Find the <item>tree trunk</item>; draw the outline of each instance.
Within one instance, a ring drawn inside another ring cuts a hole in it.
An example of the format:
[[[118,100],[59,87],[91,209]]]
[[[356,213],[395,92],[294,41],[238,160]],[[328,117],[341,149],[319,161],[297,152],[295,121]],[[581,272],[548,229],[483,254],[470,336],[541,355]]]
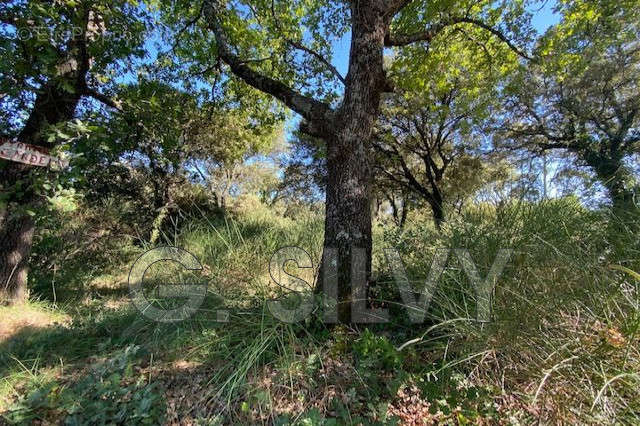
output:
[[[31,250],[34,227],[34,219],[26,213],[27,209],[37,210],[37,201],[32,184],[32,166],[1,160],[0,163],[0,188],[5,197],[5,205],[0,212],[0,292],[0,298],[5,299],[11,303],[20,303],[28,296],[26,289],[28,269],[28,260]],[[47,126],[69,120],[73,117],[80,95],[76,93],[71,94],[58,87],[54,82],[43,88],[35,100],[33,110],[18,137],[20,142],[51,148],[42,135]],[[19,184],[20,191],[15,190]]]
[[[432,210],[432,214],[436,228],[441,231],[443,225],[445,221],[444,205],[444,198],[440,189],[439,185],[440,181],[436,182],[432,182],[431,186],[432,190],[431,194],[427,193],[428,197],[427,200]]]
[[[370,161],[370,140],[375,122],[380,110],[380,97],[386,86],[386,79],[383,68],[383,46],[388,17],[384,16],[384,4],[375,2],[354,2],[351,7],[352,33],[349,70],[346,80],[344,101],[337,113],[335,127],[337,136],[327,141],[327,162],[328,180],[326,190],[326,209],[323,263],[317,287],[323,289],[326,262],[332,262],[337,286],[337,322],[348,323],[358,320],[352,316],[352,293],[363,294],[362,288],[355,288],[367,284],[371,276],[372,231],[371,198],[372,165]],[[336,253],[331,260],[328,253]],[[358,259],[362,254],[366,258]]]
[[[362,272],[367,282],[371,274],[371,259],[372,245],[370,203],[370,166],[365,155],[357,155],[355,152],[364,150],[365,143],[361,140],[357,140],[345,146],[346,142],[330,144],[327,166],[328,170],[328,179],[326,194],[325,240],[324,239],[325,255],[327,248],[335,249],[336,257],[330,260],[337,262],[337,275],[335,283],[337,287],[338,313],[338,322],[351,323],[352,289],[352,256],[353,249],[364,249],[366,257],[364,264],[366,269]]]
[[[0,215],[2,220],[0,236],[0,251],[2,258],[0,265],[0,300],[6,301],[12,304],[21,303],[27,298],[27,287],[28,259],[30,254],[34,229],[34,220],[28,215],[19,215],[12,217],[10,213],[6,209]]]
[[[430,204],[432,211],[434,222],[435,225],[438,230],[442,229],[442,225],[444,224],[445,220],[444,210],[443,209],[442,202],[435,201]]]
[[[603,183],[606,188],[614,210],[622,212],[630,209],[633,205],[633,191],[627,188],[627,182],[631,178],[620,170],[618,172],[606,177],[601,178]]]
[[[398,208],[396,202],[395,197],[391,194],[386,194],[386,197],[389,203],[392,210],[392,215],[394,222],[398,227],[399,225],[400,220],[399,216],[400,216]]]
[[[20,303],[27,297],[26,289],[28,268],[27,262],[30,254],[34,227],[32,218],[25,213],[25,208],[33,198],[32,192],[28,184],[29,180],[29,166],[22,164],[7,161],[0,165],[0,188],[6,198],[6,204],[0,208],[0,301],[12,303]],[[15,189],[18,184],[23,189],[19,198]]]
[[[234,51],[225,33],[219,14],[224,6],[213,0],[204,2],[203,12],[215,37],[219,56],[231,69],[233,73],[257,89],[274,96],[305,119],[303,123],[305,133],[323,139],[327,145],[327,159],[328,179],[326,191],[326,210],[323,261],[316,288],[319,293],[324,289],[324,278],[337,278],[337,295],[339,307],[335,320],[351,322],[354,318],[350,309],[351,289],[356,281],[359,298],[362,294],[360,284],[368,280],[371,270],[371,185],[370,142],[375,121],[379,116],[381,95],[386,91],[391,91],[383,67],[384,40],[395,12],[404,5],[404,1],[390,2],[386,0],[361,0],[348,2],[351,10],[351,42],[348,73],[344,81],[344,98],[337,111],[325,103],[301,94],[279,81],[261,74],[247,65]],[[338,257],[332,259],[333,253]]]
[[[401,229],[404,228],[406,221],[408,213],[407,198],[408,197],[403,197],[402,202],[402,211],[401,213],[399,226]]]
[[[622,158],[613,158],[592,154],[586,158],[586,163],[592,167],[600,181],[606,189],[614,210],[622,212],[630,209],[633,205],[633,192],[630,188],[629,183],[633,181],[633,174],[624,166]]]
[[[407,196],[402,196],[397,201],[393,195],[387,194],[386,197],[389,202],[392,209],[392,215],[394,222],[399,228],[403,228],[406,222],[408,212],[407,203]],[[399,207],[398,202],[402,205]]]

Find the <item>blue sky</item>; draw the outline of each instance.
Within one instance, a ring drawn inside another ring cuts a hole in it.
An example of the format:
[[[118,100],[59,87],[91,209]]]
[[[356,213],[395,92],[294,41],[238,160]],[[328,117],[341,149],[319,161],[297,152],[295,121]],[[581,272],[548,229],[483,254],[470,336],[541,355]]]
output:
[[[542,7],[534,8],[530,10],[534,13],[532,21],[533,27],[540,33],[544,32],[552,25],[558,23],[560,16],[552,11],[555,4],[555,0],[548,0],[543,3]]]

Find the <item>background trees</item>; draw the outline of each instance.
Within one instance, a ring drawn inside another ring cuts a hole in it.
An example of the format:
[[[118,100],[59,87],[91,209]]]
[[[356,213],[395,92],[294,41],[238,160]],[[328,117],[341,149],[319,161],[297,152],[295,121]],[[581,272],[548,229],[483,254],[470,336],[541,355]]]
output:
[[[376,161],[376,169],[380,179],[388,181],[400,189],[414,194],[432,209],[435,224],[440,227],[445,219],[445,204],[451,205],[462,202],[490,180],[484,169],[498,169],[499,163],[497,156],[492,160],[482,157],[491,151],[490,142],[486,135],[486,128],[490,117],[497,111],[499,81],[517,66],[517,56],[501,41],[483,40],[482,28],[451,28],[431,43],[428,50],[416,48],[396,54],[390,71],[396,78],[397,93],[388,95],[383,104],[378,133],[373,144],[379,155]]]
[[[0,164],[0,184],[2,191],[0,202],[0,278],[4,299],[19,301],[26,296],[27,266],[35,225],[46,209],[46,198],[54,180],[68,186],[71,182],[95,201],[115,193],[144,196],[147,186],[151,187],[150,218],[161,217],[172,204],[172,187],[188,178],[189,161],[230,162],[245,157],[249,151],[257,153],[269,149],[278,120],[273,110],[263,109],[259,99],[253,96],[250,106],[231,97],[205,102],[200,89],[185,81],[185,72],[160,59],[151,67],[150,50],[158,49],[144,38],[158,33],[150,26],[149,7],[125,0],[116,2],[72,1],[60,2],[9,2],[0,6],[3,56],[0,86],[2,109],[2,136],[49,149],[64,151],[74,156],[71,169],[61,174],[52,174],[26,166],[2,160]],[[141,186],[132,185],[132,172],[146,176]],[[139,208],[146,211],[144,202]]]
[[[577,1],[558,4],[564,18],[558,25],[550,29],[540,41],[538,48],[539,60],[510,77],[507,93],[511,94],[505,106],[508,112],[508,134],[519,147],[525,146],[538,151],[557,150],[568,152],[578,164],[589,168],[605,188],[611,201],[616,208],[628,207],[638,184],[631,169],[631,161],[640,141],[640,70],[639,66],[640,54],[638,18],[638,4],[634,2],[587,2]]]

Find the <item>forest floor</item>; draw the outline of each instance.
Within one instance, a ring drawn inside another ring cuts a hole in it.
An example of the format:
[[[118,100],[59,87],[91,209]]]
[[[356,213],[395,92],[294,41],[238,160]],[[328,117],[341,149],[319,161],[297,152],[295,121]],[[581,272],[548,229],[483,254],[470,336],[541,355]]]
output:
[[[377,273],[369,304],[390,309],[390,322],[365,326],[324,325],[316,313],[297,323],[280,322],[271,312],[269,301],[280,295],[269,274],[269,259],[281,246],[303,247],[317,264],[322,240],[322,219],[312,214],[293,220],[262,209],[189,221],[163,242],[188,249],[204,267],[196,276],[207,281],[209,291],[198,311],[187,320],[176,323],[155,322],[145,317],[130,303],[127,277],[132,264],[148,247],[105,242],[62,259],[58,266],[32,274],[32,298],[24,306],[0,307],[0,422],[11,424],[287,424],[316,425],[347,424],[530,424],[603,423],[636,424],[640,423],[640,330],[639,287],[640,246],[632,222],[617,222],[600,212],[589,212],[570,200],[469,212],[437,233],[426,219],[416,218],[401,231],[388,224],[375,224],[374,267]],[[395,246],[413,285],[424,285],[436,247],[467,248],[484,278],[500,247],[514,251],[496,285],[491,323],[476,323],[475,295],[454,257],[449,260],[422,324],[411,324],[388,271],[381,249]],[[151,279],[190,278],[179,271],[160,267],[150,269]]]

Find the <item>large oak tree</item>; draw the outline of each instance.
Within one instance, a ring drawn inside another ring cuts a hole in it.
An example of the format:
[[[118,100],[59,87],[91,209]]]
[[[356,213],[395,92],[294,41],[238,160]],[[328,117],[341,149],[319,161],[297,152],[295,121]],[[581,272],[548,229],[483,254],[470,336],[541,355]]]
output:
[[[328,178],[326,188],[325,259],[328,247],[336,250],[338,321],[351,322],[351,287],[355,276],[366,279],[371,275],[371,193],[372,171],[371,140],[383,93],[393,91],[393,84],[384,69],[384,48],[402,48],[418,43],[426,49],[431,41],[452,26],[474,26],[484,29],[487,36],[496,37],[519,51],[509,38],[515,28],[523,29],[526,19],[523,2],[459,1],[363,0],[319,2],[302,0],[276,1],[265,0],[251,1],[204,0],[200,3],[177,1],[165,7],[167,19],[178,29],[175,34],[183,56],[194,62],[209,62],[213,70],[222,60],[232,75],[258,90],[272,96],[303,118],[303,131],[326,142]],[[347,74],[343,77],[331,63],[331,43],[348,33],[351,39]],[[366,258],[357,269],[352,268],[352,249],[364,250]],[[321,268],[318,286],[322,286],[324,275]]]

